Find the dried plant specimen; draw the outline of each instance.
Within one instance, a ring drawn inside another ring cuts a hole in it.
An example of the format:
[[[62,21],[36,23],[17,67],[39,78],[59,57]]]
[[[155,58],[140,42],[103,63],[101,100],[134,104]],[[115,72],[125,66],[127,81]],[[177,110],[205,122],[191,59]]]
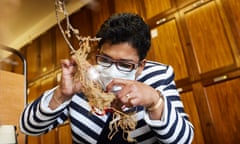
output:
[[[83,92],[92,110],[91,111],[99,115],[103,115],[107,112],[112,112],[113,116],[112,120],[109,125],[110,131],[108,138],[111,140],[121,127],[123,131],[123,138],[131,143],[135,139],[130,138],[129,133],[135,129],[136,125],[136,111],[130,112],[131,113],[126,113],[120,109],[115,108],[111,106],[111,102],[112,103],[116,97],[114,93],[110,92],[105,92],[101,84],[101,81],[98,76],[98,72],[94,68],[87,60],[88,56],[91,51],[91,49],[97,45],[100,39],[96,38],[85,37],[79,36],[79,32],[77,29],[73,28],[69,21],[69,17],[65,5],[64,0],[56,0],[56,7],[55,7],[57,22],[62,34],[70,49],[72,54],[74,55],[77,66],[77,71],[74,77],[74,81],[81,83],[81,92]],[[73,35],[78,39],[79,43],[79,48],[77,49],[73,48],[73,47],[68,39]],[[64,15],[66,19],[66,30],[64,31],[61,25],[59,18],[60,12]]]

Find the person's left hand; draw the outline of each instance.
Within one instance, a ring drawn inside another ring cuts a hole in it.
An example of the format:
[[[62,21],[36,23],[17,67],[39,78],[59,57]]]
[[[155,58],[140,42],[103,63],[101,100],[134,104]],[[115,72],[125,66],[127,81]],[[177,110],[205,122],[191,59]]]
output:
[[[111,91],[114,85],[115,86],[120,86],[123,88],[115,94],[118,98],[120,102],[121,100],[122,105],[124,105],[128,107],[141,106],[148,107],[155,103],[159,98],[159,93],[153,88],[152,87],[145,84],[137,81],[136,80],[132,80],[118,79],[116,78],[112,80],[107,87],[107,91]]]

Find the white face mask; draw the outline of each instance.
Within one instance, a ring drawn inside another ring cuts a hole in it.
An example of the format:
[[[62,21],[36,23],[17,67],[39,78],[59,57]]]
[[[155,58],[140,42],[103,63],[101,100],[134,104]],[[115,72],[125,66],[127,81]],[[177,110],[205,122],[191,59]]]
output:
[[[135,75],[137,70],[135,69],[130,72],[126,72],[120,71],[117,69],[115,64],[112,64],[112,66],[107,68],[100,65],[93,66],[95,67],[95,68],[99,73],[99,79],[102,86],[105,91],[107,86],[110,83],[113,78],[125,79],[130,80],[135,80]],[[113,87],[112,91],[115,92],[121,90],[121,87],[116,85],[116,86]]]

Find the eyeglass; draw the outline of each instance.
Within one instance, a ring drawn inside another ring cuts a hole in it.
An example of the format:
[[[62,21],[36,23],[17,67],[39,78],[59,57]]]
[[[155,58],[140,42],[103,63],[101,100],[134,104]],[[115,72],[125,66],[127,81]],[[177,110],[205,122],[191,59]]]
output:
[[[105,67],[111,67],[113,63],[117,66],[116,67],[119,71],[130,72],[135,69],[137,68],[138,64],[132,62],[128,62],[123,60],[115,60],[109,57],[102,55],[96,55],[96,60],[97,64],[101,65]]]

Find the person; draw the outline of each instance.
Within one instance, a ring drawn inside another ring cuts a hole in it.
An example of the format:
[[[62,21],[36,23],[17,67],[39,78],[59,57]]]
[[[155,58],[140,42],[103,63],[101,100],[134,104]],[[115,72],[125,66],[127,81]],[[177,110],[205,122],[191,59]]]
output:
[[[130,13],[119,13],[111,16],[103,23],[96,35],[97,38],[101,38],[99,42],[99,50],[96,56],[96,65],[101,67],[104,74],[113,78],[106,87],[106,92],[110,92],[116,86],[121,86],[115,94],[117,103],[123,106],[132,107],[136,107],[137,126],[130,134],[131,138],[135,139],[135,143],[147,144],[162,143],[191,143],[194,135],[194,128],[187,115],[184,111],[184,107],[174,82],[174,71],[171,66],[157,62],[146,60],[145,58],[151,46],[151,37],[149,27],[139,15]],[[89,114],[91,109],[88,102],[84,96],[84,93],[79,92],[81,89],[81,84],[73,82],[73,78],[75,71],[74,59],[66,59],[62,61],[62,75],[60,85],[43,93],[40,97],[28,105],[24,110],[20,119],[20,127],[21,131],[28,135],[40,135],[48,132],[69,119],[72,133],[72,138],[74,143],[94,144],[103,144],[113,143],[118,144],[131,143],[122,138],[121,130],[115,135],[110,141],[106,135],[109,123],[112,116],[109,112],[102,116],[95,114]]]

